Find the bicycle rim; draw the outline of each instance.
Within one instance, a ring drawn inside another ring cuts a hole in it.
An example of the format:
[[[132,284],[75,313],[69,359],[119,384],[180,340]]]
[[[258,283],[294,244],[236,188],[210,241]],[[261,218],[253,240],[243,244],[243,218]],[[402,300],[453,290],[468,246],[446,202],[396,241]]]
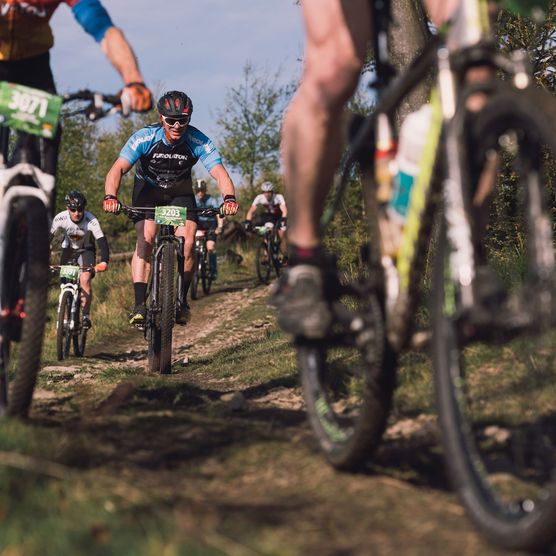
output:
[[[337,324],[330,339],[320,342],[304,342],[298,345],[297,353],[308,417],[320,447],[330,463],[338,469],[353,470],[365,462],[380,442],[391,406],[395,369],[395,357],[385,342],[382,311],[375,296],[363,300],[351,298],[345,301],[345,311],[356,310],[365,323],[364,329],[356,336]]]
[[[48,262],[49,254],[47,216],[45,206],[36,198],[20,198],[15,202],[10,215],[6,237],[5,282],[2,288],[3,306],[9,310],[11,315],[2,331],[2,362],[4,366],[0,371],[4,378],[0,396],[0,412],[19,417],[25,417],[30,406],[40,362],[46,314],[46,302],[48,283]]]
[[[497,213],[498,219],[491,224],[489,233],[479,239],[485,250],[478,259],[480,263],[475,294],[482,299],[493,323],[471,325],[458,315],[458,292],[448,267],[450,251],[445,232],[440,236],[433,287],[433,357],[438,408],[447,466],[468,514],[480,531],[496,544],[513,549],[541,549],[554,540],[556,532],[556,333],[553,314],[556,303],[553,220],[546,197],[546,184],[556,152],[553,130],[556,121],[550,113],[538,112],[544,101],[530,103],[527,96],[509,95],[495,99],[476,122],[475,147],[479,155],[475,160],[471,184],[478,189],[495,151],[503,162],[490,217]],[[476,229],[486,229],[475,221]]]
[[[160,354],[160,367],[159,371],[162,375],[171,373],[172,339],[175,314],[174,287],[175,261],[173,245],[167,244],[162,247],[161,260],[160,293],[160,303],[161,307],[160,322],[161,345]]]
[[[270,282],[271,264],[270,259],[270,255],[268,250],[268,246],[266,242],[262,242],[257,246],[256,259],[256,265],[257,275],[259,279],[263,284],[267,284]]]

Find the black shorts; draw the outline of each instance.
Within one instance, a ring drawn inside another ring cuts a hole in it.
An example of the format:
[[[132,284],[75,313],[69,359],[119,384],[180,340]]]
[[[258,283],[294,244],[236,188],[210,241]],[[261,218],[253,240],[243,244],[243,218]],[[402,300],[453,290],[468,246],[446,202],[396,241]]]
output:
[[[132,199],[132,206],[137,207],[145,207],[166,206],[170,205],[184,207],[188,208],[187,216],[187,220],[197,223],[197,215],[189,210],[198,208],[193,194],[179,195],[173,195],[164,190],[151,187],[143,183],[136,183],[133,190]],[[132,218],[133,222],[136,223],[146,219],[145,215],[137,215]]]
[[[215,232],[217,225],[213,222],[208,222],[199,220],[198,225],[198,230],[204,230],[206,233],[206,238],[208,241],[212,241],[216,242],[217,237]]]
[[[96,262],[96,251],[93,249],[87,249],[80,254],[77,261],[80,266],[95,266]],[[60,259],[60,265],[65,265],[73,258],[74,254],[74,250],[69,247],[62,249]]]

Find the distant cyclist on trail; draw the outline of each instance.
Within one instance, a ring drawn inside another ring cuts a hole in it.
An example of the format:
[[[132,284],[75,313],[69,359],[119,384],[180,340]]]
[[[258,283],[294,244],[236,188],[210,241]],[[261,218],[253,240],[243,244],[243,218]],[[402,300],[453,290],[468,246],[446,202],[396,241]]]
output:
[[[280,249],[285,261],[287,260],[286,249],[286,226],[288,213],[285,199],[283,195],[274,192],[274,185],[269,181],[264,181],[261,186],[261,193],[255,197],[246,215],[245,226],[246,231],[250,231],[253,226],[253,217],[262,224],[271,223],[278,227],[277,231],[280,242]],[[262,213],[256,215],[257,211],[262,209]]]
[[[135,180],[132,198],[132,206],[147,207],[174,205],[195,209],[196,205],[190,169],[200,160],[217,183],[224,200],[222,211],[224,215],[235,215],[238,209],[233,183],[213,142],[202,132],[189,124],[193,109],[191,99],[182,91],[168,91],[158,101],[159,122],[140,129],[132,135],[122,149],[118,158],[106,176],[103,209],[107,212],[118,213],[120,206],[117,196],[122,177],[136,164]],[[135,222],[137,241],[132,261],[132,276],[135,294],[135,307],[129,318],[130,324],[137,325],[144,323],[146,312],[145,300],[153,243],[157,227],[154,221],[136,217]],[[196,215],[188,212],[186,225],[176,228],[176,235],[184,238],[184,305],[177,307],[176,320],[177,324],[186,324],[190,317],[190,310],[186,297],[191,283],[194,260],[193,256],[194,238],[198,220]]]
[[[221,216],[208,216],[198,215],[198,230],[202,230],[206,232],[207,245],[207,249],[209,256],[209,270],[211,280],[216,280],[217,276],[217,268],[216,243],[217,237],[222,232],[223,220]],[[195,186],[196,202],[198,208],[219,208],[220,204],[219,200],[207,193],[206,181],[202,179],[197,179]]]
[[[98,42],[107,58],[120,75],[124,84],[121,95],[133,111],[148,111],[152,105],[151,93],[144,83],[133,50],[120,29],[115,27],[107,11],[98,0],[9,0],[0,3],[0,81],[6,81],[50,92],[55,94],[55,85],[50,65],[50,56],[49,51],[55,41],[49,23],[53,14],[60,4],[66,4],[70,7],[76,19],[86,32]],[[18,142],[29,142],[33,149],[34,160],[30,161],[43,169],[47,173],[56,175],[57,156],[60,139],[60,133],[53,139],[40,140],[27,134],[19,133]],[[79,58],[79,52],[75,52],[75,57]]]
[[[72,189],[65,197],[65,202],[67,209],[57,214],[54,219],[51,227],[50,236],[51,241],[58,231],[63,231],[64,235],[61,246],[62,250],[60,258],[60,265],[67,264],[73,257],[74,251],[84,249],[86,250],[79,255],[78,261],[80,266],[87,266],[94,267],[95,272],[103,272],[107,269],[109,260],[109,249],[107,240],[96,217],[90,212],[85,210],[87,200],[81,192]],[[89,316],[92,300],[92,282],[93,274],[88,270],[83,270],[80,275],[80,283],[83,293],[81,298],[83,319],[83,328],[91,328],[91,321]],[[96,253],[95,242],[99,246],[101,254],[101,261],[96,265]]]

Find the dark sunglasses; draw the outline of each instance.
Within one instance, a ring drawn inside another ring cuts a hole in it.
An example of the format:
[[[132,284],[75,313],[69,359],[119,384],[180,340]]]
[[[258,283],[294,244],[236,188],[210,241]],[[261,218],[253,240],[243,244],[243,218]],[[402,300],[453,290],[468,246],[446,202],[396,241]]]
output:
[[[177,123],[179,127],[183,127],[189,124],[190,120],[189,116],[183,118],[167,117],[162,115],[163,120],[168,126],[173,127]]]
[[[82,208],[74,208],[68,207],[68,210],[73,213],[82,212],[83,212],[84,209]]]

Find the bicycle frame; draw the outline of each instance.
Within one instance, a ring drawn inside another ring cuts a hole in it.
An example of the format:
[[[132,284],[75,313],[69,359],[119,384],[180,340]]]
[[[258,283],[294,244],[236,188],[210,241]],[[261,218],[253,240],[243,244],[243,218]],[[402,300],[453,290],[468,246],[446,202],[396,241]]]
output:
[[[407,220],[396,264],[399,278],[399,293],[387,317],[388,338],[396,351],[407,345],[410,336],[420,279],[434,218],[442,194],[451,250],[450,269],[461,291],[461,305],[464,310],[474,305],[472,285],[475,274],[474,252],[464,198],[464,173],[461,156],[461,141],[464,111],[458,108],[465,93],[458,85],[469,68],[478,65],[486,65],[510,75],[519,89],[527,86],[530,82],[523,56],[516,56],[511,60],[496,51],[491,41],[485,0],[469,1],[462,1],[445,40],[436,35],[402,74],[394,78],[388,60],[387,30],[390,22],[390,2],[383,2],[374,15],[377,59],[377,78],[375,83],[379,93],[379,98],[374,111],[360,126],[351,144],[349,153],[344,162],[344,172],[336,188],[336,195],[328,212],[322,218],[321,229],[325,229],[339,204],[352,163],[359,162],[362,172],[362,183],[369,219],[370,244],[369,261],[372,269],[377,269],[372,281],[384,291],[385,286],[380,229],[378,223],[379,211],[372,165],[369,161],[369,145],[374,145],[374,131],[378,115],[385,114],[392,122],[396,107],[433,68],[437,70],[436,91],[432,98],[433,117],[420,172],[412,190]],[[474,86],[474,90],[490,93],[494,85],[490,82]],[[445,161],[444,180],[439,182],[439,164],[443,157]]]

